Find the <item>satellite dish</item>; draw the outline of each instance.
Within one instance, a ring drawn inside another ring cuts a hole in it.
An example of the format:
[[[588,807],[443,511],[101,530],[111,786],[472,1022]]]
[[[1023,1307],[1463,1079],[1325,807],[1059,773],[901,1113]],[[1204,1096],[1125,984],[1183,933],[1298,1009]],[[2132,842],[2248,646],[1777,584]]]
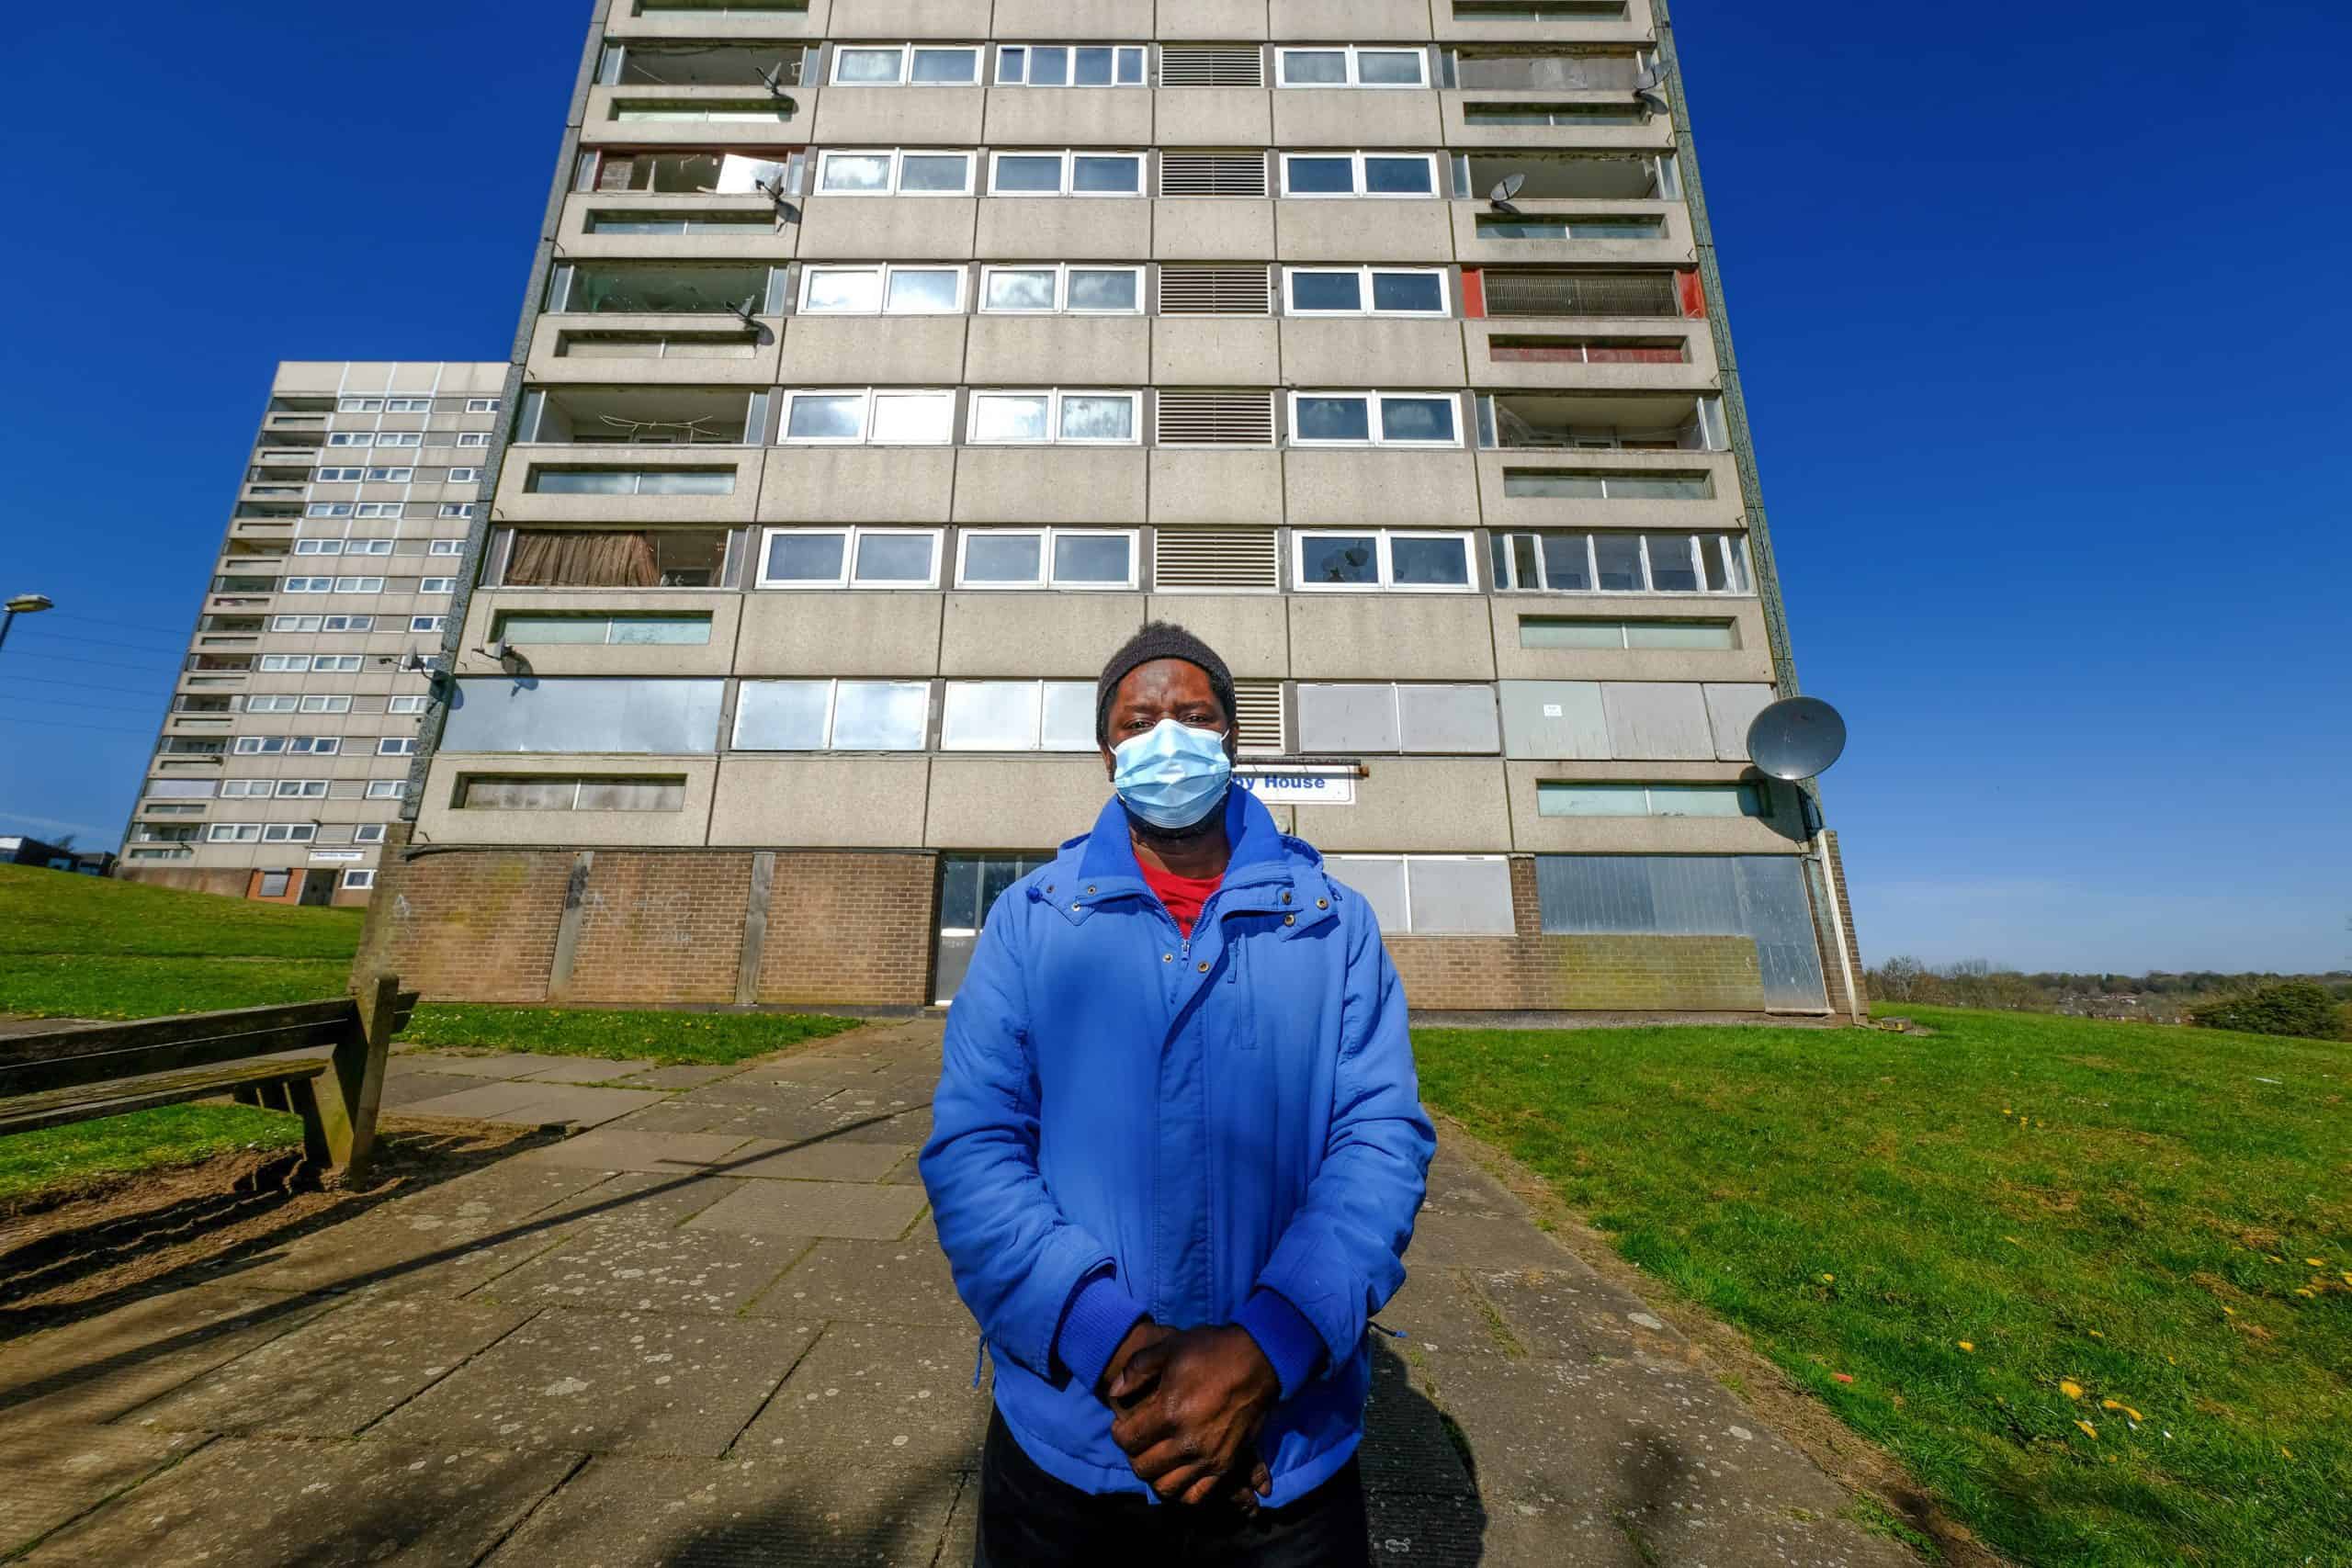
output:
[[[1510,175],[1498,184],[1490,193],[1489,200],[1499,203],[1507,202],[1516,197],[1526,183],[1526,175],[1522,171]]]
[[[1755,766],[1769,776],[1791,782],[1807,781],[1827,771],[1839,760],[1847,745],[1848,732],[1844,719],[1833,706],[1816,698],[1800,697],[1774,703],[1758,715],[1748,732],[1748,750]]]

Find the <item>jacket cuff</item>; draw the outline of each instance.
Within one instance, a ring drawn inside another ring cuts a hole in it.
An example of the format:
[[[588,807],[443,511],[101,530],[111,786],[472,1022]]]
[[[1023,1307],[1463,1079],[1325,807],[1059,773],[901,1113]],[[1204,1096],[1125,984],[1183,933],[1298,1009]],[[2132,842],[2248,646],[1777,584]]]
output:
[[[1105,1269],[1082,1280],[1067,1307],[1054,1345],[1055,1359],[1091,1397],[1117,1348],[1136,1322],[1148,1315],[1147,1309],[1120,1287],[1114,1271]]]
[[[1288,1401],[1317,1371],[1326,1349],[1318,1331],[1288,1300],[1273,1290],[1262,1286],[1254,1291],[1239,1315],[1238,1324],[1253,1338],[1274,1370],[1279,1380],[1282,1398]]]

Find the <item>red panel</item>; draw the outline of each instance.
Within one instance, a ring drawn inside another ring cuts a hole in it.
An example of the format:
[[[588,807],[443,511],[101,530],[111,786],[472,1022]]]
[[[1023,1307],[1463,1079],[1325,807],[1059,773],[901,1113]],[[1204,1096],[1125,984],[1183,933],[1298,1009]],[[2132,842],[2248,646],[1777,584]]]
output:
[[[1463,288],[1464,312],[1467,319],[1484,319],[1487,313],[1484,297],[1482,269],[1465,268],[1463,273]]]
[[[1694,271],[1684,271],[1677,274],[1683,312],[1687,319],[1704,320],[1707,315],[1703,286],[1700,274]]]

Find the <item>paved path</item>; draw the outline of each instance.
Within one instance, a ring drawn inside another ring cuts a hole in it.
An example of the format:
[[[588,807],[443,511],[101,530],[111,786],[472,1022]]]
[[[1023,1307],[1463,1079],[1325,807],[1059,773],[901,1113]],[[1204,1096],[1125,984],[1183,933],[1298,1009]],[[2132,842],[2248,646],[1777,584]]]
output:
[[[972,1387],[976,1338],[938,1253],[912,1157],[927,1133],[938,1024],[866,1028],[802,1055],[739,1069],[594,1070],[631,1100],[576,1103],[594,1130],[393,1201],[176,1289],[0,1349],[0,1551],[32,1564],[965,1564],[971,1551],[973,1472],[988,1397]],[[1540,1568],[1908,1564],[1906,1553],[1838,1517],[1851,1499],[1678,1352],[1674,1333],[1540,1234],[1517,1201],[1454,1149],[1441,1153],[1406,1294],[1382,1318],[1410,1337],[1380,1342],[1367,1468],[1381,1563]],[[532,1116],[579,1062],[499,1062],[497,1077],[405,1059],[403,1109]]]

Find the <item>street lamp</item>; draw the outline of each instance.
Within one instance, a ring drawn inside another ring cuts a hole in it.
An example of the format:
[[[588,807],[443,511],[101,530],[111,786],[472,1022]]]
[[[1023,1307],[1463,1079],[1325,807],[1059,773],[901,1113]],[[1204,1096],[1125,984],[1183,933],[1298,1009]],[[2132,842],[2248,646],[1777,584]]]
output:
[[[18,614],[35,614],[53,608],[53,601],[42,594],[22,594],[9,598],[6,603],[6,617],[0,619],[0,646],[5,646],[7,632]]]

